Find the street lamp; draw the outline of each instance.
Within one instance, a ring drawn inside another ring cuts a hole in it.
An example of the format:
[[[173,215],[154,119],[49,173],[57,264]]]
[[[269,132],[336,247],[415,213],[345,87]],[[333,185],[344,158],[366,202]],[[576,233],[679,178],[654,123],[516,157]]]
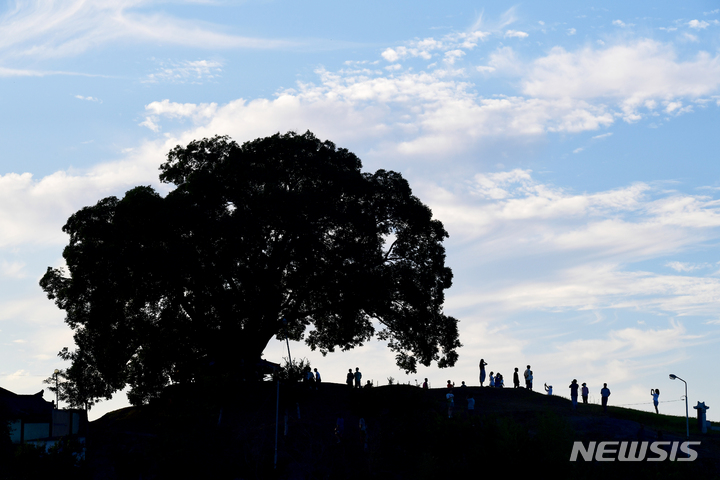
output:
[[[285,330],[285,334],[288,353],[289,368],[292,368],[292,361],[290,351],[289,342],[289,338],[287,328],[287,323],[288,323],[286,318],[283,318],[282,320]]]
[[[60,410],[59,409],[59,386],[58,377],[60,372],[57,368],[54,371],[55,382],[56,392],[56,409]]]
[[[689,437],[689,420],[688,407],[687,386],[687,382],[686,382],[681,378],[673,374],[669,374],[669,378],[673,380],[677,379],[682,381],[685,385],[685,392],[686,414],[686,433],[688,439]]]

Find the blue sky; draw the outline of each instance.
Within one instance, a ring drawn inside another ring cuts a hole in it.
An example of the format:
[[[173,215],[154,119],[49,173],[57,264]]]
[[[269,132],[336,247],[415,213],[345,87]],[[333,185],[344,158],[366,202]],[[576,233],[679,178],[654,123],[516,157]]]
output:
[[[572,378],[587,382],[596,398],[604,381],[612,389],[611,403],[651,410],[649,388],[660,388],[661,412],[684,415],[682,383],[667,379],[671,372],[689,381],[689,401],[718,405],[715,366],[720,338],[720,180],[717,133],[720,128],[720,10],[715,2],[527,2],[408,2],[172,1],[108,0],[102,1],[5,1],[0,8],[0,139],[0,342],[0,386],[21,393],[35,393],[54,369],[65,367],[55,354],[73,339],[59,312],[37,285],[47,266],[62,266],[63,224],[74,211],[142,183],[167,191],[157,180],[158,167],[171,147],[222,133],[240,142],[279,132],[308,130],[358,154],[368,172],[381,168],[399,170],[448,231],[447,260],[455,275],[445,311],[461,320],[461,358],[453,369],[424,368],[410,377],[397,370],[390,352],[378,340],[354,351],[323,356],[292,344],[293,356],[307,356],[327,381],[342,381],[347,368],[360,366],[366,377],[384,384],[389,376],[405,382],[428,377],[435,387],[449,379],[476,384],[479,358],[511,379],[513,368],[532,364],[538,387],[547,382],[565,396]],[[93,409],[92,418],[125,404],[124,394]],[[283,343],[272,341],[264,356],[273,361],[285,356]],[[720,418],[712,407],[708,418]]]

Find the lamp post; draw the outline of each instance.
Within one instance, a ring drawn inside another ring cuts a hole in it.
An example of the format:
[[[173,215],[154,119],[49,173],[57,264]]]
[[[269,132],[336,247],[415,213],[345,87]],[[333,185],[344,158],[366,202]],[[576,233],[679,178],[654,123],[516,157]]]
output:
[[[275,441],[274,465],[274,469],[278,468],[277,467],[278,449],[278,440],[279,418],[279,404],[280,382],[279,378],[277,379],[276,396],[276,418]],[[285,331],[286,341],[288,352],[288,367],[292,369],[292,362],[290,352],[289,342],[287,328],[287,321],[285,317],[282,320]]]
[[[57,368],[54,371],[55,382],[56,392],[56,409],[60,410],[59,409],[59,384],[58,377],[60,372]]]
[[[288,357],[289,367],[292,368],[292,361],[290,351],[289,343],[289,339],[287,329],[287,319],[285,318],[284,317],[282,321],[285,329],[285,334],[288,353]]]
[[[673,380],[677,379],[682,381],[685,385],[685,392],[686,414],[686,433],[688,439],[689,437],[689,418],[688,407],[687,386],[687,382],[685,381],[681,378],[673,374],[669,374],[669,378]]]

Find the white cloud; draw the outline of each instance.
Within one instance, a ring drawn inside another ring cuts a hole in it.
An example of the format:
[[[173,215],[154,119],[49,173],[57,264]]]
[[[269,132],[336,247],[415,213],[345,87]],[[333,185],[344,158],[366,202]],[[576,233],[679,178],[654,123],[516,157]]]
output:
[[[384,49],[381,55],[387,62],[393,63],[408,58],[421,58],[425,60],[430,60],[435,52],[442,52],[445,56],[448,52],[455,51],[459,51],[470,50],[474,49],[479,41],[483,41],[490,36],[490,33],[479,30],[477,26],[468,32],[455,32],[445,35],[441,39],[437,39],[430,37],[419,40],[408,41],[405,45]]]
[[[694,60],[679,62],[671,47],[651,40],[643,40],[631,44],[615,46],[600,50],[586,48],[573,52],[569,52],[559,47],[552,49],[549,55],[534,61],[530,71],[523,81],[524,94],[540,98],[608,99],[617,102],[626,121],[633,121],[642,118],[640,109],[650,100],[672,101],[682,97],[696,98],[717,91],[720,81],[720,57],[700,52]]]
[[[698,29],[703,29],[707,28],[710,24],[708,22],[704,21],[700,21],[696,19],[690,21],[686,24],[691,28]]]
[[[498,48],[489,55],[488,67],[501,73],[514,76],[522,76],[526,71],[525,63],[521,61],[512,47],[506,46]]]
[[[123,195],[126,190],[140,184],[152,184],[163,190],[166,186],[159,186],[157,167],[163,162],[168,151],[178,143],[171,139],[160,142],[145,143],[125,156],[122,161],[103,163],[85,171],[59,171],[38,179],[29,173],[0,175],[0,223],[3,227],[0,231],[0,248],[27,246],[56,246],[65,244],[68,238],[62,231],[62,226],[71,214],[86,205],[93,205],[101,198],[111,195]],[[7,267],[10,273],[21,274],[18,264],[9,263]]]
[[[689,272],[701,269],[709,268],[712,266],[706,263],[702,264],[696,264],[684,262],[675,261],[671,261],[666,263],[665,265],[671,268],[676,271],[681,272]]]
[[[157,102],[152,102],[144,107],[149,115],[138,125],[144,126],[155,132],[160,132],[160,125],[157,123],[160,116],[175,119],[190,118],[197,122],[213,117],[217,110],[217,103],[203,104],[193,104],[189,103],[183,104],[171,102],[167,99]]]
[[[316,133],[339,141],[350,138],[374,139],[390,151],[404,155],[429,156],[438,152],[465,151],[482,138],[493,136],[536,136],[548,132],[576,132],[595,129],[613,123],[613,115],[603,107],[567,99],[539,99],[499,96],[486,99],[473,92],[471,84],[454,79],[451,72],[438,69],[431,73],[407,71],[390,77],[319,70],[320,84],[299,84],[297,88],[280,92],[275,99],[236,100],[221,106],[213,105],[176,104],[167,100],[150,104],[146,107],[147,115],[143,125],[159,131],[161,118],[190,118],[197,124],[196,135],[211,136],[219,132],[242,138],[266,135],[282,130],[312,129]],[[492,55],[493,68],[505,70],[513,66],[501,63],[511,58],[512,50],[503,50],[501,55]]]
[[[458,49],[454,50],[453,50],[445,52],[444,57],[445,55],[445,61],[451,65],[455,63],[455,61],[465,55],[465,51]]]
[[[532,363],[544,366],[543,371],[546,378],[560,375],[566,379],[570,371],[574,373],[570,376],[577,376],[580,382],[587,382],[592,396],[599,397],[599,389],[603,383],[610,382],[610,387],[629,381],[636,381],[639,376],[648,377],[648,358],[656,360],[651,364],[656,368],[664,364],[671,364],[680,358],[684,349],[702,344],[704,339],[696,335],[691,335],[681,323],[670,320],[668,328],[628,328],[611,330],[605,335],[594,338],[583,338],[566,341],[552,341],[548,352],[542,354]],[[573,358],[573,367],[568,370],[567,358]],[[567,395],[567,391],[558,389],[557,394]]]
[[[574,35],[576,34],[576,30],[575,28],[571,28],[567,30],[567,34],[570,36]]]
[[[100,100],[94,97],[90,96],[75,95],[75,98],[82,100],[90,101],[94,102],[98,102]]]
[[[579,264],[601,258],[617,263],[630,263],[645,259],[661,257],[717,237],[720,224],[720,208],[711,198],[668,193],[655,197],[657,193],[647,184],[639,183],[623,188],[589,194],[568,193],[562,189],[534,181],[529,171],[515,170],[509,172],[477,174],[465,193],[448,191],[438,187],[430,187],[422,193],[456,240],[463,244],[474,243],[486,258],[502,259],[521,251],[526,255],[572,255]]]
[[[504,36],[508,38],[526,38],[530,35],[528,33],[521,31],[511,30],[507,30]]]
[[[399,58],[400,60],[402,51],[400,53],[394,49],[390,48],[386,48],[381,55],[383,58],[389,62],[396,62]]]

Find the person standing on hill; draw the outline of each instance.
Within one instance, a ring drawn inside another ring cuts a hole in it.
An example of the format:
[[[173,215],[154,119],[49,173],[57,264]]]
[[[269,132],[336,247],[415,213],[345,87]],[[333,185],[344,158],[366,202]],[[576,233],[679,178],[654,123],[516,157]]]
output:
[[[362,388],[361,379],[362,379],[362,375],[360,371],[359,372],[359,367],[356,367],[356,371],[354,375],[355,383],[355,388]]]
[[[452,418],[453,416],[454,404],[454,397],[453,390],[451,387],[446,395],[446,398],[448,406],[448,418]]]
[[[514,370],[513,378],[513,382],[514,388],[518,388],[520,387],[519,374],[519,369],[516,367]]]
[[[354,375],[353,374],[352,369],[349,369],[346,378],[346,383],[348,386],[348,387],[352,388],[353,386]]]
[[[531,390],[531,382],[530,377],[531,373],[530,369],[530,365],[527,365],[527,369],[524,372],[524,376],[526,387],[527,389]]]
[[[658,406],[659,402],[659,389],[654,389],[656,390],[651,389],[651,394],[653,399],[653,403],[656,411],[656,414],[659,414]]]
[[[578,394],[579,386],[576,379],[573,379],[569,387],[571,391],[572,408],[575,410],[577,408]]]
[[[611,393],[609,389],[607,387],[607,383],[604,383],[601,392],[603,410],[606,414],[607,409],[608,397],[609,397]]]
[[[320,374],[317,369],[317,368],[314,369],[315,383],[315,389],[318,390],[321,383],[321,378]]]
[[[588,401],[589,390],[586,384],[587,383],[582,383],[581,396],[582,394],[583,403],[587,405]]]
[[[485,359],[481,359],[479,363],[480,372],[479,376],[480,386],[483,387],[483,384],[486,378],[486,374],[485,367],[488,364],[483,360]]]
[[[424,390],[428,390],[429,386],[428,384],[428,380],[426,377],[422,385],[422,387]]]

